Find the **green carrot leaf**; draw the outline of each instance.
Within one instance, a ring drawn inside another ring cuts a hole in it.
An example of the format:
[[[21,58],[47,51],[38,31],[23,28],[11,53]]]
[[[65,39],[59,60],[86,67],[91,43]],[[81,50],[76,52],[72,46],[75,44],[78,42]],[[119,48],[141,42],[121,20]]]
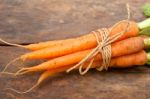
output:
[[[144,11],[145,16],[150,17],[150,4],[146,3],[148,4],[146,4],[142,7],[143,13]]]

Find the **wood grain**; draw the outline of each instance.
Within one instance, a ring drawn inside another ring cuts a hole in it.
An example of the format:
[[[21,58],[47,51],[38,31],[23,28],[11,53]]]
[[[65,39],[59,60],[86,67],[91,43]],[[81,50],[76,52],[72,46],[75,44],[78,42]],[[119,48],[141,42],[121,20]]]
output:
[[[10,42],[17,43],[30,43],[44,41],[49,40],[62,39],[67,38],[74,37],[88,33],[93,30],[103,27],[108,27],[119,21],[123,19],[126,19],[127,15],[126,6],[124,4],[129,3],[131,7],[132,20],[140,21],[144,19],[143,15],[140,8],[144,3],[150,1],[148,0],[113,0],[113,2],[110,0],[58,0],[5,0],[0,0],[0,37]]]
[[[103,27],[108,27],[112,25],[116,22],[126,18],[126,11],[125,4],[128,3],[130,4],[131,8],[132,19],[136,21],[140,21],[145,18],[142,13],[140,9],[141,5],[142,5],[150,0],[85,0],[0,0],[0,37],[8,41],[21,44],[25,44],[49,40],[69,38],[74,37],[85,34],[93,30]],[[124,69],[111,69],[108,71],[99,72],[95,70],[90,70],[86,75],[82,76],[76,71],[68,74],[63,73],[55,77],[51,77],[49,80],[44,83],[39,87],[35,89],[31,92],[27,94],[20,95],[13,92],[9,90],[4,89],[10,86],[19,90],[25,90],[31,87],[37,80],[40,74],[25,75],[18,77],[14,77],[7,75],[0,75],[0,99],[150,99],[150,71],[149,66],[141,66],[139,67],[130,68]],[[29,51],[20,48],[4,46],[0,46],[0,70],[2,70],[7,63],[13,59]],[[17,70],[17,67],[26,66],[32,66],[40,63],[42,61],[38,61],[26,62],[18,61],[11,65],[8,70],[14,72]],[[0,42],[0,45],[6,45],[4,44]]]

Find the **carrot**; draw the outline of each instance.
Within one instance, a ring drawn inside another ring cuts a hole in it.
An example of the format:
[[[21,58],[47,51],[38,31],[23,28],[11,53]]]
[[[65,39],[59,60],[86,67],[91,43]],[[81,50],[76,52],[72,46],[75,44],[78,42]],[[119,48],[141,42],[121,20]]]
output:
[[[31,44],[29,45],[23,47],[30,50],[39,50],[45,48],[52,47],[57,45],[66,44],[74,42],[79,41],[85,38],[89,38],[89,36],[93,39],[95,39],[93,35],[90,33],[91,34],[87,34],[80,37],[63,40],[60,40],[50,41],[33,44]],[[126,34],[127,35],[119,39],[124,39],[124,38],[140,35],[144,35],[142,34],[146,35],[150,35],[149,33],[145,34],[146,33],[142,33],[140,32],[139,34],[139,30],[142,30],[150,26],[150,18],[148,19],[147,19],[141,22],[137,23],[136,23],[132,21],[130,21],[130,30],[129,30],[130,32]],[[122,23],[119,24],[114,30],[111,34],[112,35],[116,34],[115,33],[119,32],[123,29],[125,28],[126,24],[122,22]]]
[[[92,33],[88,34],[87,35],[82,37],[77,40],[77,38],[73,43],[73,41],[69,43],[65,44],[62,46],[63,45],[58,45],[51,48],[47,48],[32,52],[26,54],[21,57],[23,60],[30,59],[35,59],[52,58],[58,57],[60,56],[70,54],[75,52],[84,50],[93,48],[97,46],[97,41],[94,34]],[[137,36],[138,34],[138,30],[139,32],[137,24],[134,22],[130,21],[130,26],[128,32],[127,32],[116,41],[120,40],[130,37]],[[127,24],[127,22],[123,22],[125,21],[121,22],[113,28],[110,34],[110,36],[111,36],[117,33],[121,32],[126,28]]]
[[[36,71],[40,71],[45,70],[52,69],[60,67],[69,65],[78,63],[80,61],[89,54],[92,50],[93,49],[89,49],[89,50],[82,51],[67,55],[56,58],[53,59],[43,63],[36,66],[31,67],[27,68],[23,68],[19,71],[17,72],[24,71],[30,71],[28,72]],[[114,57],[130,54],[137,52],[143,49],[145,45],[145,44],[142,37],[134,37],[132,38],[127,39],[117,42],[113,43],[112,46],[112,57]],[[99,52],[99,54],[95,56],[95,60],[101,60],[102,58],[101,54]],[[144,40],[148,40],[146,39],[148,38],[144,39]]]
[[[56,45],[60,45],[68,43],[69,44],[77,40],[78,40],[79,43],[81,39],[82,43],[83,42],[85,41],[82,41],[82,38],[86,37],[85,42],[88,41],[93,40],[91,41],[95,40],[95,42],[93,42],[93,46],[96,42],[94,35],[90,33],[90,34],[85,35],[77,38],[73,38],[64,40],[60,40],[50,41],[38,43],[35,44],[23,45],[11,43],[6,41],[1,38],[0,37],[0,41],[8,45],[19,47],[31,50],[38,50],[46,48],[55,46]],[[147,34],[140,32],[139,34],[139,31],[144,29],[148,27],[150,27],[150,18],[147,18],[147,19],[141,22],[137,23],[133,21],[130,21],[129,31],[123,35],[121,38],[117,39],[120,40],[130,37],[141,35],[150,35],[149,33],[145,33]],[[127,22],[122,21],[117,23],[120,23],[114,28],[110,34],[111,36],[125,29],[127,24],[125,23]],[[90,35],[90,39],[88,38]]]

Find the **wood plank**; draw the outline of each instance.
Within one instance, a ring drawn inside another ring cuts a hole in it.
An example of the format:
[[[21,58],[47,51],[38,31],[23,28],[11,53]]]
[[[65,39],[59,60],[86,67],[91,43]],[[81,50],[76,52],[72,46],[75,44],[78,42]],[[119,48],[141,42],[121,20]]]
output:
[[[68,74],[64,73],[61,74],[55,77],[52,77],[47,81],[40,86],[29,93],[20,95],[13,92],[9,90],[4,90],[5,88],[10,87],[16,88],[20,90],[24,90],[27,89],[33,85],[37,80],[39,76],[39,74],[35,74],[22,76],[15,78],[17,77],[13,77],[6,75],[0,75],[0,99],[46,99],[98,99],[129,99],[149,99],[150,97],[150,83],[149,85],[150,79],[150,70],[148,66],[142,66],[140,67],[131,68],[125,69],[110,69],[107,71],[99,72],[95,70],[90,70],[86,75],[82,76],[76,71]],[[0,51],[1,55],[0,60],[1,67],[5,65],[11,60],[28,51],[19,48],[11,47],[0,47]],[[15,69],[17,66],[21,65],[21,64],[20,60],[9,67],[11,71]],[[36,62],[32,62],[32,65],[38,63]]]
[[[126,14],[126,9],[125,5],[128,1],[131,7],[132,20],[140,21],[144,19],[144,17],[142,13],[141,12],[140,8],[144,3],[150,1],[148,0],[112,0],[99,0],[83,0],[85,1],[79,0],[33,0],[0,0],[0,37],[10,42],[17,43],[30,43],[44,41],[48,40],[61,39],[72,37],[75,37],[80,35],[85,34],[93,30],[97,29],[101,27],[108,27],[121,20],[126,18],[127,12]]]
[[[140,6],[144,3],[150,0],[116,0],[111,3],[110,4],[111,0],[87,0],[85,1],[79,0],[31,0],[0,0],[0,37],[8,41],[16,43],[29,43],[42,41],[49,40],[60,39],[78,36],[87,33],[100,27],[109,26],[120,20],[125,19],[126,15],[125,3],[128,2],[131,6],[132,15],[132,19],[137,21],[141,21],[144,17],[140,10]],[[74,98],[83,99],[99,99],[101,98],[106,99],[110,98],[119,99],[134,99],[132,98],[141,99],[149,99],[150,95],[150,77],[150,70],[148,66],[142,66],[140,67],[131,68],[125,69],[111,69],[108,71],[98,72],[94,70],[89,71],[85,76],[80,76],[77,71],[73,72],[69,74],[63,73],[56,77],[50,78],[47,82],[43,83],[40,87],[27,94],[20,95],[13,92],[9,90],[4,90],[5,88],[10,87],[16,88],[22,90],[28,89],[30,87],[38,80],[39,74],[28,75],[22,76],[17,78],[4,75],[0,75],[0,99],[34,99],[32,98],[39,99],[51,98],[54,99],[76,99]],[[1,68],[0,66],[1,71],[5,65],[11,60],[27,51],[19,48],[11,47],[0,47],[0,54],[1,52],[0,62]],[[8,70],[12,71],[16,70],[18,66],[22,65],[22,61],[18,61],[11,65]],[[40,61],[35,61],[24,63],[24,65],[31,66],[40,63]]]

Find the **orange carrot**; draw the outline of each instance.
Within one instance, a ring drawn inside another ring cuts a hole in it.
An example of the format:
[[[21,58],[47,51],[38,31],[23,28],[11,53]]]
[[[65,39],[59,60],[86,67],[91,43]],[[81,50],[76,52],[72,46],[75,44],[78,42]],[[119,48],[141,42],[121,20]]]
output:
[[[92,50],[92,49],[88,50],[78,52],[64,56],[63,56],[50,60],[39,65],[27,68],[23,68],[22,70],[19,71],[40,71],[45,70],[52,69],[64,66],[75,64],[77,63],[87,56]],[[127,39],[117,42],[116,41],[113,45],[112,43],[112,57],[114,57],[130,54],[137,52],[143,49],[145,45],[142,37],[134,37],[132,38]],[[101,60],[102,58],[101,54],[99,53],[96,57],[95,55],[95,60]]]
[[[75,41],[67,41],[70,43],[63,44],[63,47],[62,45],[58,45],[50,48],[47,48],[32,52],[26,54],[22,56],[23,61],[24,60],[29,59],[35,59],[52,58],[58,57],[60,56],[70,54],[75,52],[84,50],[93,48],[97,46],[97,42],[94,34],[93,33],[89,33],[91,34],[88,34],[84,36],[74,40]],[[139,31],[136,23],[131,21],[130,22],[130,26],[128,32],[127,32],[116,41],[120,40],[130,37],[137,36],[138,32]],[[123,22],[125,21],[121,22],[117,25],[117,26],[113,28],[110,34],[110,36],[111,36],[117,33],[121,32],[126,28],[127,24],[127,22]]]
[[[76,38],[68,39],[64,40],[52,41],[44,42],[36,44],[33,44],[25,46],[25,48],[32,50],[37,50],[49,47],[56,46],[60,44],[60,45],[62,44],[66,44],[68,46],[72,47],[77,46],[81,46],[78,50],[82,49],[81,47],[83,47],[83,49],[86,49],[84,46],[81,45],[84,45],[88,43],[88,42],[92,42],[91,43],[87,45],[88,50],[90,48],[91,48],[95,47],[97,43],[95,37],[92,33],[88,34],[87,34],[83,36]],[[133,21],[130,21],[130,25],[128,33],[127,31],[121,38],[117,39],[120,40],[130,37],[137,36],[139,31],[139,29],[138,24]],[[122,31],[126,28],[127,24],[127,22],[123,21],[121,22],[114,28],[113,29],[110,34],[110,36],[111,36]],[[81,43],[78,43],[79,42]]]
[[[96,42],[94,35],[90,33],[90,34],[85,35],[80,37],[63,40],[60,40],[50,41],[38,43],[37,44],[25,45],[26,46],[22,45],[16,44],[8,42],[0,38],[0,41],[6,44],[13,46],[24,48],[31,50],[38,50],[46,48],[56,46],[54,45],[58,45],[67,44],[65,43],[69,44],[77,40],[78,40],[79,43],[81,39],[82,43],[83,42],[85,41],[82,41],[82,38],[86,37],[85,43],[87,41],[88,41],[92,40],[93,42],[92,46],[93,45],[97,43]],[[130,21],[129,31],[124,35],[117,40],[121,40],[126,38],[135,36],[140,35],[149,35],[149,33],[144,33],[143,31],[144,29],[149,27],[150,25],[150,18],[147,19],[141,22],[137,23],[133,21]],[[127,21],[126,23],[125,20],[123,21],[117,23],[119,23],[113,30],[110,34],[111,36],[125,29],[127,25]],[[139,30],[142,30],[140,33]],[[87,37],[91,36],[90,37],[90,38]]]

